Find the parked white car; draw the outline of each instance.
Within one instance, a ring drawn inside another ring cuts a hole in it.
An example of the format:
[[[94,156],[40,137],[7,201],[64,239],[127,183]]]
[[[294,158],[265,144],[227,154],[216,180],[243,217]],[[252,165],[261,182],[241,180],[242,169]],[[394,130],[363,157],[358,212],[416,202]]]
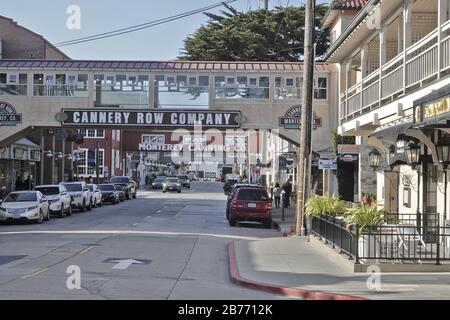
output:
[[[71,198],[66,188],[62,185],[43,185],[41,186],[36,186],[33,191],[38,191],[42,193],[47,199],[49,203],[50,214],[58,216],[59,218],[63,218],[66,215],[70,217],[72,213]]]
[[[0,221],[4,222],[9,221],[33,221],[40,224],[46,221],[50,220],[49,205],[47,198],[39,191],[23,191],[19,192],[13,192],[8,195],[0,205]]]
[[[88,187],[90,191],[92,196],[91,199],[92,205],[94,208],[97,207],[101,207],[103,204],[102,197],[102,193],[98,186],[94,184],[88,184]]]
[[[68,192],[71,197],[72,208],[78,209],[83,213],[86,209],[91,212],[92,208],[92,201],[91,203],[92,196],[90,190],[85,182],[65,182],[61,184],[66,188]]]

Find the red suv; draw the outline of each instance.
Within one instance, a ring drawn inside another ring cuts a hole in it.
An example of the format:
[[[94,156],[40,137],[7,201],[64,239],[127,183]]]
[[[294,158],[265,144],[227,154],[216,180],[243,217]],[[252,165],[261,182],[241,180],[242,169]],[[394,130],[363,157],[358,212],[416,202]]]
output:
[[[240,221],[254,221],[263,223],[266,228],[272,228],[272,204],[266,190],[254,187],[243,187],[236,191],[232,200],[231,200],[229,224],[233,227]]]

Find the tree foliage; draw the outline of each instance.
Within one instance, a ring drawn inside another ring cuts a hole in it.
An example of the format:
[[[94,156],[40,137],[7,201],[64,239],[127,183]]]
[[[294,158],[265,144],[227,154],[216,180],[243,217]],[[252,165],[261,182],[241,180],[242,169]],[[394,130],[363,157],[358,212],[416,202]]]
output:
[[[294,7],[279,7],[271,11],[261,10],[241,12],[230,6],[226,5],[226,9],[219,14],[206,13],[210,20],[206,25],[202,25],[193,35],[187,37],[184,42],[184,47],[179,58],[183,60],[208,61],[276,61],[285,62],[302,60],[304,51],[304,36],[305,10],[304,6]],[[317,5],[316,10],[316,30],[317,56],[323,55],[329,45],[328,32],[320,32],[320,23],[328,8],[326,5]]]

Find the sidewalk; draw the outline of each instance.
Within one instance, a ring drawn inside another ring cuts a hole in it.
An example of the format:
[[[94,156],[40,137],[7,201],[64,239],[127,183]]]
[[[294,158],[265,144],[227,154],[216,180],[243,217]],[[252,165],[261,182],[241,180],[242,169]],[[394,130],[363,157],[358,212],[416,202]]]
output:
[[[288,237],[258,240],[244,240],[231,243],[229,247],[230,269],[231,280],[237,284],[247,287],[277,294],[305,299],[326,300],[371,299],[450,299],[450,273],[413,273],[381,274],[379,290],[368,288],[367,281],[371,275],[363,273],[354,273],[338,262],[335,256],[313,238],[310,242],[307,238]]]
[[[272,211],[272,216],[274,224],[283,235],[286,236],[291,234],[295,227],[295,214],[296,212],[295,207],[288,208],[284,210],[285,219],[283,222],[282,217],[282,208],[277,209],[274,207]]]

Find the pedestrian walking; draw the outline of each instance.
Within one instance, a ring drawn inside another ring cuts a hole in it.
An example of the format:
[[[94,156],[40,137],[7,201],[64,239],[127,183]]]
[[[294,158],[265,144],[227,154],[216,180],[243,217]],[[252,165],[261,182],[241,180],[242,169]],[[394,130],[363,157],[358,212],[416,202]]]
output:
[[[276,184],[273,190],[273,196],[275,200],[275,205],[277,209],[280,208],[281,196],[281,191],[282,191],[279,183],[276,183]]]
[[[285,193],[284,198],[284,204],[285,208],[290,208],[290,198],[292,193],[293,187],[291,182],[291,178],[283,185],[282,189]]]

